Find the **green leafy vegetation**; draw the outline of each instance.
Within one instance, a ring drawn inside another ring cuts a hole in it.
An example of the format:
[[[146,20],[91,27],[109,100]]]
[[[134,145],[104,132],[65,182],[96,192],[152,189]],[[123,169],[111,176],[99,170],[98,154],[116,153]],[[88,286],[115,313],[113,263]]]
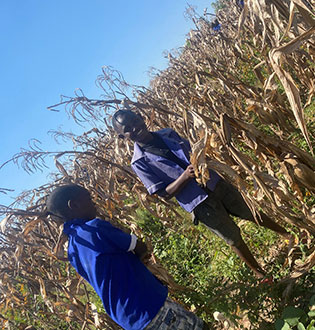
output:
[[[315,289],[313,285],[315,278],[314,274],[310,274],[298,282],[289,297],[283,298],[283,291],[286,283],[281,283],[281,279],[287,276],[290,271],[289,267],[285,266],[287,255],[287,243],[279,240],[279,236],[269,230],[251,223],[237,220],[242,229],[243,236],[250,248],[273,276],[276,283],[258,285],[257,279],[253,275],[240,261],[227,245],[226,245],[203,225],[194,226],[190,218],[184,215],[180,226],[175,230],[167,229],[159,219],[154,217],[143,209],[138,209],[137,214],[139,219],[137,223],[143,231],[144,237],[149,237],[154,247],[154,253],[175,279],[179,283],[187,288],[184,292],[178,292],[172,297],[184,303],[188,309],[196,310],[200,316],[209,322],[213,322],[213,313],[217,311],[222,312],[232,321],[245,324],[244,329],[250,324],[255,329],[274,329],[274,320],[284,312],[288,304],[294,302],[303,307],[309,300],[310,294],[315,293]]]

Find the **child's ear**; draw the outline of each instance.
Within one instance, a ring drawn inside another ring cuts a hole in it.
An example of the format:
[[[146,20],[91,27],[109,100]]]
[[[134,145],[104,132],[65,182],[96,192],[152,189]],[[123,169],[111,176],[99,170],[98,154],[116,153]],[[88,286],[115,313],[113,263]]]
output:
[[[71,210],[75,209],[77,206],[77,204],[75,200],[68,200],[68,204],[67,202],[68,206],[68,208]]]

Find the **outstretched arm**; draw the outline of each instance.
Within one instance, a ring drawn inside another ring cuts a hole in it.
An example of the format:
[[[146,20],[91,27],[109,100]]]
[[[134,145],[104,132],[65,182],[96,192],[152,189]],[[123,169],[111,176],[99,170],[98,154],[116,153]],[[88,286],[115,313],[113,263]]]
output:
[[[146,244],[143,242],[139,240],[137,240],[136,246],[134,250],[134,253],[138,256],[141,261],[143,261],[149,257],[149,256]]]

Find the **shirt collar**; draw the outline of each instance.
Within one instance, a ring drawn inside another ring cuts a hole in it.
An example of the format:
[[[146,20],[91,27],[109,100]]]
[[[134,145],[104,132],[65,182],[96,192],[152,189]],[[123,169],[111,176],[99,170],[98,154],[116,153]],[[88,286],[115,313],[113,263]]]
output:
[[[71,219],[73,220],[66,221],[64,224],[63,229],[64,233],[68,234],[70,231],[72,225],[81,225],[87,222],[89,220],[83,219]]]
[[[169,148],[174,142],[176,143],[176,141],[173,141],[169,138],[170,129],[166,129],[168,128],[157,131],[153,132],[158,135],[159,135]],[[135,163],[138,160],[144,157],[145,156],[145,152],[140,146],[140,145],[135,142],[134,145],[134,151],[133,156],[131,162],[131,164]]]
[[[144,152],[140,146],[135,142],[134,145],[134,151],[133,156],[131,161],[131,165],[132,164],[141,158],[144,157]]]

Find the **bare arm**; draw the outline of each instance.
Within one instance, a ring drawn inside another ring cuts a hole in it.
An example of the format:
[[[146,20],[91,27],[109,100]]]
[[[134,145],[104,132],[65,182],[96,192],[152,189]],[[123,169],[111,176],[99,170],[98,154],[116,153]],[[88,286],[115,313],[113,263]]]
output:
[[[168,185],[165,189],[166,195],[165,197],[170,198],[178,194],[191,179],[195,178],[194,169],[193,165],[190,164],[180,176],[174,181]]]
[[[141,261],[145,260],[148,256],[148,252],[147,247],[145,243],[139,240],[138,240],[136,244],[136,246],[134,250],[134,253],[138,256]]]

